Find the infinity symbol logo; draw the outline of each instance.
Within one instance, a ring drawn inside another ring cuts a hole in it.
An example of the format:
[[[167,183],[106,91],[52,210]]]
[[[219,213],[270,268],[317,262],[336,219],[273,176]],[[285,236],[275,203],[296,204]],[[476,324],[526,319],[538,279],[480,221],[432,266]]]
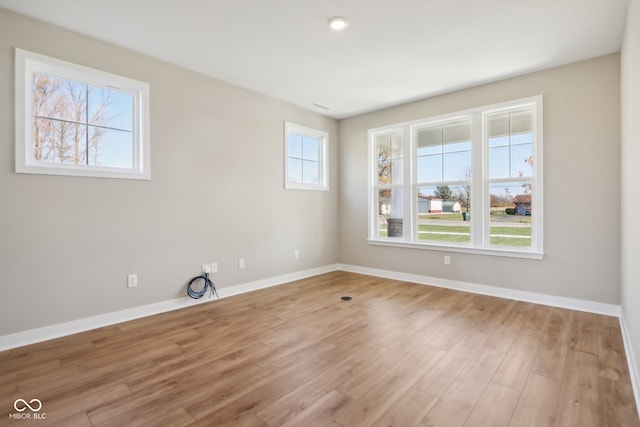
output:
[[[28,402],[26,400],[19,398],[14,402],[14,406],[15,410],[19,412],[23,412],[28,408],[33,412],[37,412],[41,410],[42,406],[42,402],[38,399],[33,399]],[[20,403],[24,406],[19,407],[19,403]],[[32,407],[31,404],[35,404]],[[37,405],[37,408],[33,407]],[[36,404],[33,403],[35,402]]]

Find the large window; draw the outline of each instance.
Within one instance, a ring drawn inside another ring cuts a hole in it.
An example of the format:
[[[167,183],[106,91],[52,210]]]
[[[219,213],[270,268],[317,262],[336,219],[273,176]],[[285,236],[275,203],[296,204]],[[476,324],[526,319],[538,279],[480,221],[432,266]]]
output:
[[[328,134],[325,132],[290,123],[285,121],[285,188],[296,189],[328,190],[327,154]]]
[[[73,64],[16,48],[16,172],[118,178],[150,179],[149,152],[148,84]]]
[[[528,99],[476,109],[444,116],[370,130],[370,242],[375,243],[540,258],[543,250],[542,203],[542,97]]]

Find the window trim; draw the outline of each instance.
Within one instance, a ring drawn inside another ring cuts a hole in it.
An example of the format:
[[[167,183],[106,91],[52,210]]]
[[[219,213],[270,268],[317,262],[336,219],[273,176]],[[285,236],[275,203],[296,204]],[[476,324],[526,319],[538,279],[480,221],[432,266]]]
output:
[[[368,243],[374,245],[420,249],[533,259],[542,259],[544,255],[543,237],[544,233],[543,180],[543,95],[534,96],[431,117],[369,129],[368,134]],[[414,130],[419,127],[430,126],[470,116],[472,123],[472,169],[482,173],[474,173],[472,179],[472,199],[471,211],[483,213],[471,216],[471,228],[479,231],[471,234],[471,243],[467,245],[450,243],[418,241],[414,235],[417,225],[415,219],[418,207],[413,197],[413,189],[417,184],[415,157],[416,142],[414,136]],[[532,211],[540,213],[532,216],[532,246],[528,248],[489,245],[488,213],[484,209],[488,200],[490,180],[488,176],[488,141],[485,133],[487,116],[504,111],[508,111],[527,106],[532,107],[534,112],[534,133],[533,156],[535,161],[532,179],[536,189],[532,202]],[[405,176],[410,176],[410,181],[404,180],[404,219],[410,215],[411,221],[406,221],[403,225],[403,237],[395,238],[379,238],[377,227],[377,199],[375,193],[377,187],[375,141],[377,135],[389,133],[401,129],[403,133],[405,150],[410,150],[405,161]]]
[[[285,120],[284,125],[284,177],[285,189],[297,189],[308,190],[329,191],[328,168],[328,152],[329,136],[327,132],[299,125]],[[289,181],[289,170],[288,165],[289,161],[289,133],[294,133],[319,139],[318,158],[318,184],[301,183]]]
[[[127,179],[150,180],[150,119],[149,84],[128,78],[17,48],[15,48],[15,173],[111,178]],[[133,96],[133,130],[134,139],[133,168],[128,168],[46,162],[39,162],[33,159],[32,136],[33,123],[32,104],[32,77],[34,72],[43,72],[94,86],[112,89],[116,88]]]

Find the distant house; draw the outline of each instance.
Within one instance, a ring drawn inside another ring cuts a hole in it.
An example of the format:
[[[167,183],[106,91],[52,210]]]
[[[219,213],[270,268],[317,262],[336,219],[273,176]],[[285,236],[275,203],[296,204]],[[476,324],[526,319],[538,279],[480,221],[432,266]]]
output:
[[[439,198],[432,196],[426,196],[418,193],[418,213],[443,213],[443,200]]]
[[[531,215],[531,195],[527,194],[517,195],[513,198],[513,202],[516,210],[516,214],[523,216]]]
[[[461,210],[461,206],[459,202],[457,201],[444,201],[443,200],[442,205],[443,212],[447,213],[451,213],[460,212]]]

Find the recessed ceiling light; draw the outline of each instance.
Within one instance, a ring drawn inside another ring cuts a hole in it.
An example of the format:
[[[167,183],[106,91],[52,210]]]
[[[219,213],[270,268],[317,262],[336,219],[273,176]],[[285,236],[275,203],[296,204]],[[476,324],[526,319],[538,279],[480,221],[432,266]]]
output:
[[[332,30],[339,31],[344,30],[349,24],[349,20],[344,17],[336,16],[331,18],[330,18],[328,22]]]

